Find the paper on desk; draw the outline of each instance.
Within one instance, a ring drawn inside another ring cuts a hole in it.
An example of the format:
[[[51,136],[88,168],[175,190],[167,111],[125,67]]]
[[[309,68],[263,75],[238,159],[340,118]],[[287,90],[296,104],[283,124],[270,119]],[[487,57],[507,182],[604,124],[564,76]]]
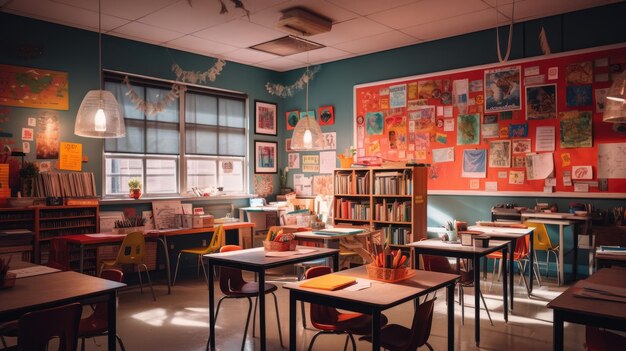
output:
[[[57,272],[60,270],[51,267],[45,266],[38,265],[29,267],[11,270],[9,271],[16,274],[16,278],[21,278],[33,276],[50,273]]]
[[[357,278],[356,280],[356,284],[351,285],[341,290],[350,291],[357,291],[365,289],[370,288],[372,283],[370,280]]]
[[[93,234],[83,234],[88,237],[98,238],[115,237],[124,236],[127,234],[123,234],[105,233],[97,233]]]
[[[580,289],[574,293],[575,296],[598,299],[619,302],[626,303],[626,288],[616,286],[612,285],[602,284],[595,283],[584,280],[576,283],[575,287]]]

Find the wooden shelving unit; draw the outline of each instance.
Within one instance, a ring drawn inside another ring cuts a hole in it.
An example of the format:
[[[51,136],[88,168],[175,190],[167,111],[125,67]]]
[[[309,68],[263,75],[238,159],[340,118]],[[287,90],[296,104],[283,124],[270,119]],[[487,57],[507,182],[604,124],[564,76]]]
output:
[[[396,246],[402,246],[410,242],[416,241],[426,237],[427,185],[427,167],[400,167],[398,168],[342,168],[334,170],[334,224],[348,224],[359,225],[368,224],[374,229],[383,230],[387,243]]]

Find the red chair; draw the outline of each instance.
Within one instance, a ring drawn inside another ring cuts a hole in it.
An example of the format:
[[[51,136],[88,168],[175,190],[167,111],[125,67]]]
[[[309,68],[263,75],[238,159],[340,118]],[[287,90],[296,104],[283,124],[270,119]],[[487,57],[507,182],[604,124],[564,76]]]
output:
[[[586,337],[585,346],[587,351],[605,351],[622,350],[626,350],[626,337],[616,334],[606,330],[594,327],[586,326]]]
[[[432,323],[435,298],[434,298],[419,305],[415,311],[413,321],[410,329],[397,324],[390,324],[381,329],[381,347],[390,351],[410,351],[415,350],[419,347],[426,345],[429,350],[433,351],[432,346],[427,342],[430,334]],[[364,336],[359,339],[371,342],[372,335]]]
[[[529,261],[530,249],[530,236],[524,236],[516,240],[515,249],[513,255],[513,260],[517,263],[518,267],[518,271],[520,275],[520,279],[523,281],[528,291],[528,285],[524,276],[525,266],[521,261]],[[500,264],[504,264],[502,257],[502,253],[499,251],[497,251],[487,255],[487,258],[494,259],[494,271],[493,275],[495,276],[495,271],[498,260],[500,261]],[[535,269],[534,276],[538,279],[539,275],[535,267],[531,267],[531,269]],[[498,276],[498,280],[502,271],[499,269]],[[537,279],[539,286],[540,282]]]
[[[218,302],[215,317],[216,324],[222,301],[229,298],[234,299],[246,298],[249,303],[248,313],[246,319],[241,350],[244,350],[245,343],[252,307],[251,297],[255,298],[254,314],[256,318],[256,297],[258,296],[260,288],[258,282],[247,282],[243,279],[241,270],[228,267],[220,267],[220,288],[224,296]],[[276,315],[278,322],[278,330],[281,347],[283,346],[277,299],[275,293],[277,286],[269,283],[265,283],[264,290],[265,294],[271,293],[274,299],[276,311]],[[241,246],[235,245],[226,245],[221,247],[220,252],[227,252],[241,250]],[[253,320],[253,331],[255,323]]]
[[[444,273],[457,274],[456,270],[453,269],[446,257],[433,255],[422,255],[424,270]],[[460,271],[459,273],[461,277],[456,283],[459,291],[459,302],[462,308],[462,324],[464,324],[464,288],[474,286],[473,270],[468,271]],[[493,327],[493,323],[482,292],[479,293],[491,324]],[[474,308],[480,308],[478,305]]]
[[[85,351],[85,339],[98,336],[103,336],[108,334],[108,302],[100,302],[94,305],[92,314],[85,318],[80,320],[78,335],[81,340],[81,351]],[[122,283],[124,275],[122,271],[115,269],[105,269],[100,273],[100,278]],[[122,350],[125,351],[125,347],[120,337],[116,334],[116,338]]]
[[[356,350],[356,345],[352,334],[365,335],[371,334],[372,324],[372,320],[371,316],[360,313],[345,313],[337,311],[334,307],[325,306],[311,303],[310,306],[310,320],[312,325],[319,330],[313,337],[309,346],[308,351],[312,350],[313,345],[317,337],[322,334],[348,334],[344,346],[344,351],[347,349],[348,340],[352,341],[353,350]],[[308,269],[305,273],[306,279],[309,279],[331,273],[330,268],[325,266],[318,266]],[[381,326],[385,326],[388,321],[386,315],[381,315]]]
[[[57,351],[75,351],[77,346],[78,337],[77,335],[78,327],[82,310],[82,306],[78,303],[75,303],[67,305],[28,313],[20,317],[18,324],[18,333],[17,346],[7,350],[34,351],[49,351],[49,343],[51,339],[57,339],[58,346]]]

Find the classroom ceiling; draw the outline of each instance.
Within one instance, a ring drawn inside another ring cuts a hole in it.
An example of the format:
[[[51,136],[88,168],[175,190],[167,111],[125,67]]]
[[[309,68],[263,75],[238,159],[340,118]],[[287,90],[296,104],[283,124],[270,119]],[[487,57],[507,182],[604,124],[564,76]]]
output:
[[[486,29],[511,23],[513,0],[240,0],[249,12],[249,18],[242,9],[235,7],[236,0],[102,0],[102,31],[106,34],[237,62],[278,71],[283,71],[328,62]],[[0,11],[93,31],[98,31],[98,0],[0,0]],[[332,30],[303,38],[322,45],[322,48],[286,56],[280,56],[252,49],[251,46],[290,35],[276,26],[285,9],[303,7],[332,20]],[[518,22],[614,3],[622,0],[515,0],[514,21]],[[228,13],[220,14],[221,2],[225,4]]]

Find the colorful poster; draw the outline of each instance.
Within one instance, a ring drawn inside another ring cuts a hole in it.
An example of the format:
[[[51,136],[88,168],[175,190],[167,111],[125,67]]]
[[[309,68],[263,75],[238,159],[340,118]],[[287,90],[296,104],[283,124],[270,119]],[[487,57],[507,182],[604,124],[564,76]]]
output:
[[[592,147],[593,145],[592,122],[593,116],[591,111],[569,111],[560,113],[560,148]]]
[[[2,101],[2,105],[24,107],[61,110],[68,110],[69,105],[68,86],[68,74],[64,72],[25,67],[0,64],[0,101]]]
[[[318,195],[333,195],[333,175],[324,175],[320,176],[313,176],[313,194]]]
[[[567,84],[591,84],[593,81],[593,61],[587,61],[585,62],[575,63],[567,66],[567,70],[566,74],[567,80]]]
[[[526,87],[526,119],[530,120],[551,119],[556,118],[557,107],[556,100],[556,90],[557,92],[556,84],[551,84],[547,85]]]
[[[480,114],[468,114],[466,115],[458,115],[457,140],[457,144],[460,145],[480,144]]]
[[[531,152],[531,139],[513,139],[512,142],[512,152],[515,153],[526,153]]]
[[[442,84],[441,80],[424,80],[418,82],[418,98],[423,99],[440,98],[442,91]]]
[[[367,135],[382,135],[384,128],[384,120],[382,112],[367,112],[366,115]]]
[[[570,107],[583,106],[592,106],[592,85],[583,85],[581,86],[566,86],[566,106]]]
[[[59,163],[59,169],[61,170],[82,171],[82,144],[78,143],[60,142]]]
[[[524,184],[525,175],[525,171],[510,171],[509,174],[509,184],[515,184],[519,185]]]
[[[386,133],[388,137],[389,149],[406,149],[407,137],[407,123],[406,116],[400,115],[396,115],[385,118],[385,123],[387,131]]]
[[[486,139],[489,138],[497,138],[499,135],[499,127],[497,123],[494,123],[490,124],[483,124],[481,127],[482,137]]]
[[[42,111],[38,118],[38,124],[41,131],[36,133],[36,159],[57,159],[59,154],[59,132],[60,128],[57,113],[52,111]]]
[[[411,121],[415,121],[415,132],[427,132],[433,130],[435,126],[435,106],[420,106],[413,112],[409,112],[409,118]]]
[[[510,138],[523,137],[527,137],[528,135],[528,126],[527,122],[522,124],[511,124],[509,127],[509,136]]]
[[[509,67],[485,70],[485,109],[486,112],[496,111],[517,110],[521,109],[520,88],[520,66]]]
[[[486,149],[467,149],[463,151],[462,177],[467,178],[486,178]]]
[[[490,142],[489,157],[489,167],[500,168],[506,168],[510,167],[511,163],[511,140],[498,140]]]
[[[389,100],[390,98],[389,108],[401,108],[406,106],[407,96],[407,87],[405,83],[400,85],[390,86],[389,89]]]
[[[299,153],[288,153],[288,165],[289,169],[296,169],[300,168],[300,157]]]

